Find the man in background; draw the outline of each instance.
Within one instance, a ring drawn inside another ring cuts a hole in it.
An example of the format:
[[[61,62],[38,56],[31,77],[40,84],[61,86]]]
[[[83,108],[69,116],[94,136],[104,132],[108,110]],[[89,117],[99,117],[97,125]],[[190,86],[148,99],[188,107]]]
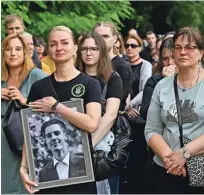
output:
[[[148,46],[143,49],[140,53],[141,58],[142,58],[150,62],[151,63],[152,61],[151,56],[154,51],[156,48],[156,34],[152,31],[148,31],[146,34],[146,39],[148,43]]]
[[[22,18],[19,15],[15,14],[10,14],[5,17],[5,25],[6,33],[7,35],[12,34],[18,34],[22,35],[24,33],[25,29],[24,23]],[[37,52],[34,50],[32,57],[32,59],[34,63],[38,68],[42,69],[42,65],[37,55]]]
[[[33,37],[30,33],[26,32],[23,32],[22,35],[28,47],[29,51],[29,53],[31,57],[34,56],[34,50],[35,52],[34,47]],[[47,73],[49,75],[51,74],[51,70],[50,69],[45,63],[41,62],[41,66],[43,71]],[[37,64],[38,63],[38,59],[37,61],[38,58],[32,58],[34,64]],[[37,55],[37,52],[36,53]]]

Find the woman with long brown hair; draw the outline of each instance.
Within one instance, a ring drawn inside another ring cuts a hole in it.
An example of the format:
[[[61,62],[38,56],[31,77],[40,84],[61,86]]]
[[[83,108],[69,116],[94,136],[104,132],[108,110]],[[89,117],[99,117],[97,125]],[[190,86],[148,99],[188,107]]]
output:
[[[111,144],[114,140],[114,135],[110,130],[113,125],[118,113],[121,99],[122,99],[122,81],[118,73],[112,71],[111,61],[108,55],[106,44],[102,36],[94,32],[83,35],[78,48],[77,55],[76,64],[79,65],[79,70],[85,73],[91,77],[96,79],[100,81],[101,87],[102,92],[106,84],[107,89],[106,96],[105,95],[106,108],[100,121],[99,125],[96,130],[92,135],[92,139],[93,145],[96,149],[103,150],[106,152],[110,151]],[[98,185],[102,183],[97,183],[98,188],[97,189],[100,194],[108,193],[107,190],[106,185]],[[108,180],[105,181],[108,182]]]
[[[22,37],[19,35],[10,34],[4,39],[2,43],[2,60],[1,65],[2,69],[1,86],[1,118],[3,119],[10,103],[15,100],[19,102],[22,106],[26,106],[27,97],[29,93],[31,86],[34,82],[47,76],[43,71],[37,68],[34,68],[34,65],[28,51],[27,45]],[[1,133],[2,139],[1,146],[2,154],[1,152],[2,164],[2,170],[1,174],[3,175],[2,184],[2,193],[15,193],[17,194],[26,192],[21,181],[19,172],[20,164],[20,156],[12,152],[8,144],[7,138],[5,136],[3,128]],[[29,76],[24,83],[21,89],[19,91],[19,87],[29,73]]]

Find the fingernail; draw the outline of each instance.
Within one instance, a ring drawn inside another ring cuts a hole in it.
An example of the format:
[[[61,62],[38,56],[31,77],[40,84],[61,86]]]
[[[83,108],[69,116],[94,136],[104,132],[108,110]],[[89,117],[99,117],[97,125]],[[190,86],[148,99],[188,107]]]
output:
[[[38,185],[39,184],[35,184],[33,185],[37,187]],[[38,191],[39,191],[39,190],[38,189]]]

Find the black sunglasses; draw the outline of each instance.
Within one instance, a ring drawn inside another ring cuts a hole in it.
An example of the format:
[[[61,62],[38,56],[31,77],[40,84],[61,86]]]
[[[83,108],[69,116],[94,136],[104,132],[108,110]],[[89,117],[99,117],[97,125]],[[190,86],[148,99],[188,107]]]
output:
[[[135,48],[140,47],[136,44],[127,44],[126,42],[125,47],[126,49],[130,47],[133,48]]]

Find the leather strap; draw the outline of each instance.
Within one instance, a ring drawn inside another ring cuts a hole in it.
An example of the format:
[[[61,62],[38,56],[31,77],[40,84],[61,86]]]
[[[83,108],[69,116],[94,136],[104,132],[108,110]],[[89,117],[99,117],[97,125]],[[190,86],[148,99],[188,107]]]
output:
[[[177,75],[178,77],[177,73],[174,78],[174,87],[175,97],[177,110],[178,122],[179,128],[180,138],[179,136],[180,140],[180,145],[182,149],[184,147],[183,140],[183,129],[182,124],[183,124],[181,112],[181,105],[179,99],[178,89],[177,84]]]

